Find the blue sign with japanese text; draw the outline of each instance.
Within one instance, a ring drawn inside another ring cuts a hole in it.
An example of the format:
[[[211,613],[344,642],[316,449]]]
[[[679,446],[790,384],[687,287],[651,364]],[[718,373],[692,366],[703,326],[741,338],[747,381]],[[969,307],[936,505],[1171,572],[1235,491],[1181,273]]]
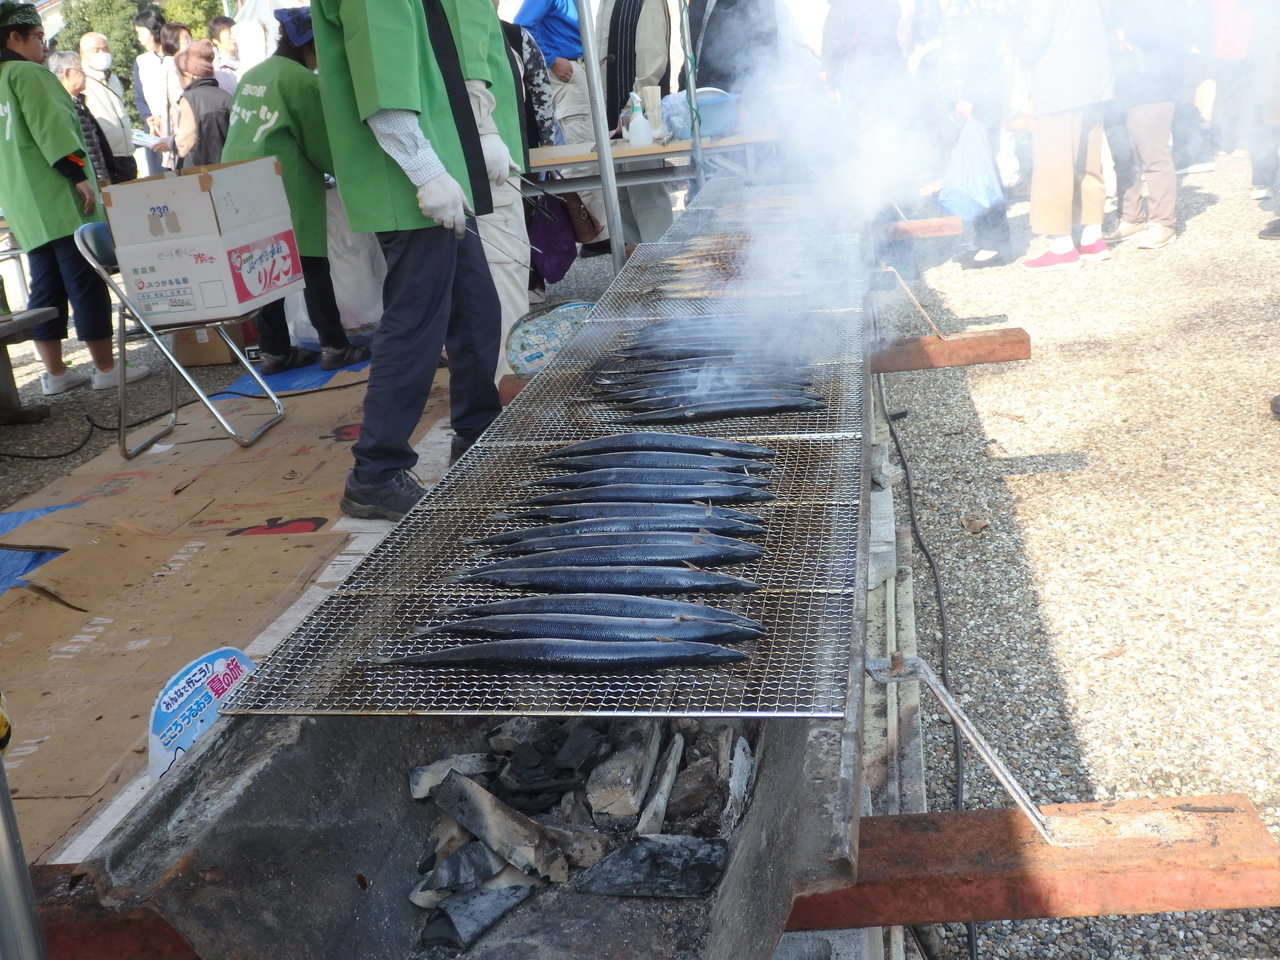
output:
[[[204,730],[218,718],[217,707],[239,683],[252,673],[255,664],[244,654],[232,647],[224,647],[194,660],[175,675],[158,696],[153,707],[149,739],[149,770],[152,782],[156,782],[191,746]]]

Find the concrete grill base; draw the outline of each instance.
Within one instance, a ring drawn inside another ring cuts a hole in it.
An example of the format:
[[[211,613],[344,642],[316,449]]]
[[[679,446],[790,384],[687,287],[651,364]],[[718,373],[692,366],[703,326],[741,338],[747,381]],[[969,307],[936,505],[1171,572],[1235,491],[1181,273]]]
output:
[[[405,774],[410,767],[448,754],[478,749],[491,718],[235,717],[217,726],[84,865],[108,906],[155,909],[203,960],[266,958],[277,960],[377,960],[412,956],[427,915],[408,901],[424,831],[424,807],[409,800]],[[562,887],[543,890],[508,915],[470,950],[470,958],[633,960],[766,960],[786,924],[794,887],[848,880],[848,866],[828,862],[839,831],[833,812],[844,808],[840,770],[842,733],[839,721],[771,720],[759,729],[757,781],[748,813],[731,839],[730,864],[715,896],[703,901],[590,896]]]

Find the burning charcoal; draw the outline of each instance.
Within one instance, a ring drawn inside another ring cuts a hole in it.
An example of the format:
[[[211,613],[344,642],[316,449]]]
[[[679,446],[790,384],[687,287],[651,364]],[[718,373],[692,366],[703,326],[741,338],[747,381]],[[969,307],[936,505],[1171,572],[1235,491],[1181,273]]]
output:
[[[577,790],[563,795],[559,811],[561,821],[566,824],[591,827],[594,823],[584,790]]]
[[[443,901],[453,895],[452,891],[446,890],[426,889],[424,885],[428,879],[424,877],[413,889],[409,894],[409,900],[417,906],[426,910],[433,910]]]
[[[521,766],[513,760],[504,767],[496,782],[506,794],[533,794],[550,792],[555,793],[558,802],[559,794],[580,788],[585,784],[581,779],[558,777],[545,765],[527,768]]]
[[[489,928],[531,895],[540,883],[536,878],[529,877],[513,867],[508,867],[477,890],[453,895],[438,904],[439,912],[422,932],[421,946],[452,946],[461,949],[469,948]]]
[[[679,717],[672,720],[672,729],[674,733],[679,733],[684,737],[685,741],[691,744],[699,734],[700,730],[700,726],[698,720],[688,717]]]
[[[586,868],[592,866],[609,853],[613,846],[613,842],[608,835],[603,834],[590,827],[564,823],[550,823],[542,822],[544,829],[559,842],[570,865],[577,868]]]
[[[490,731],[488,738],[489,747],[496,753],[510,755],[519,744],[531,744],[544,740],[554,740],[559,725],[553,721],[537,717],[514,717]]]
[[[713,891],[728,861],[728,844],[722,840],[706,840],[685,836],[655,835],[633,839],[578,877],[574,887],[578,892],[619,896],[675,897],[701,897]]]
[[[473,776],[495,772],[498,768],[498,761],[489,754],[474,753],[453,756],[439,760],[429,765],[412,768],[409,773],[409,783],[411,794],[414,799],[423,799],[429,797],[436,786],[444,780],[451,769],[467,776]]]
[[[561,800],[562,794],[558,792],[527,794],[516,793],[507,791],[498,784],[491,792],[495,797],[515,810],[528,815],[546,813],[555,808]]]
[[[425,874],[432,870],[439,861],[447,857],[473,839],[472,835],[450,816],[433,804],[432,809],[432,818],[426,844],[418,866],[418,873]]]
[[[554,758],[553,763],[557,768],[573,770],[584,776],[614,752],[613,744],[607,736],[585,724],[574,728]]]
[[[680,733],[676,733],[657,766],[657,773],[648,799],[638,821],[636,832],[641,835],[661,834],[670,795],[682,757],[684,738]]]
[[[442,860],[424,879],[419,886],[425,890],[439,890],[446,889],[458,892],[466,892],[476,889],[507,866],[506,862],[482,842],[473,841]]]
[[[668,815],[675,818],[687,817],[703,811],[715,798],[718,791],[717,760],[712,757],[702,757],[679,773],[673,786],[667,808]]]
[[[526,743],[521,743],[516,745],[512,753],[513,760],[523,767],[532,768],[539,767],[543,762],[543,756],[533,745]]]
[[[727,837],[736,826],[744,812],[753,771],[754,763],[750,748],[745,739],[740,737],[735,745],[732,757],[728,788],[729,796],[721,816],[721,837]]]
[[[636,822],[655,767],[661,742],[662,725],[652,720],[633,720],[618,722],[610,731],[618,750],[592,771],[587,784],[587,798],[593,812],[596,824],[603,829],[631,829]]]
[[[514,810],[462,775],[452,771],[436,792],[436,802],[440,807],[512,865],[562,883],[567,881],[567,864],[555,841],[534,821]]]

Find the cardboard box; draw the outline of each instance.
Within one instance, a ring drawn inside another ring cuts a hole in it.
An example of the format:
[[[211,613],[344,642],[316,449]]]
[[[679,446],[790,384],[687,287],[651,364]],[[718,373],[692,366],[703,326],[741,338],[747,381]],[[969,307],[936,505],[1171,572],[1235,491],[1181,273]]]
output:
[[[111,186],[101,192],[116,248],[122,283],[154,328],[239,316],[303,288],[301,268],[278,162],[270,157],[236,163],[203,166]]]
[[[181,364],[187,367],[233,363],[234,357],[224,341],[215,330],[201,327],[196,329],[179,330],[167,335],[170,339],[170,347]],[[246,346],[245,335],[245,324],[238,324],[228,328],[228,332],[234,342],[243,350]]]

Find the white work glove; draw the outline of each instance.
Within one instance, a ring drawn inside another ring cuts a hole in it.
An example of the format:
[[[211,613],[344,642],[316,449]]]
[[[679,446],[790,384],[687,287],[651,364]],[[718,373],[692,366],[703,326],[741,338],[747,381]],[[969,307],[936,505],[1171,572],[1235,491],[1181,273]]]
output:
[[[434,178],[417,188],[417,196],[419,207],[423,215],[435,221],[441,226],[452,230],[456,237],[460,240],[466,235],[466,224],[465,199],[461,186],[446,172]]]
[[[480,138],[488,179],[495,186],[500,186],[508,180],[514,167],[510,153],[505,143],[497,133],[484,133]]]

